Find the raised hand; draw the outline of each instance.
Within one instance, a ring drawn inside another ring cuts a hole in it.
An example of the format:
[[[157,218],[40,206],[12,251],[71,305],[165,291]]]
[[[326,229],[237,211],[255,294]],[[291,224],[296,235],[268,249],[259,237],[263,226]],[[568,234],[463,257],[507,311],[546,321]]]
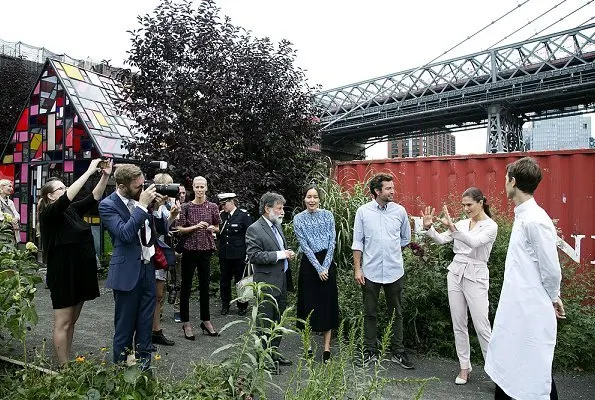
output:
[[[433,222],[437,219],[435,215],[435,209],[430,206],[426,206],[421,212],[421,216],[423,221],[423,228],[426,230],[430,228]]]
[[[92,160],[89,165],[87,172],[89,175],[89,176],[96,172],[101,170],[98,165],[103,161],[101,158],[97,158],[97,159]]]
[[[104,161],[106,161],[107,165],[106,167],[102,169],[102,173],[108,177],[110,176],[113,168],[113,161],[112,159],[108,159]]]
[[[440,221],[452,231],[456,230],[455,226],[452,220],[447,207],[445,204],[443,207],[443,215]]]
[[[146,208],[148,208],[155,198],[157,194],[156,191],[155,184],[151,184],[151,185],[141,192],[138,202]]]
[[[175,205],[173,205],[170,211],[170,218],[173,219],[177,218],[178,214],[179,215],[181,208],[181,206],[179,200],[176,200]]]

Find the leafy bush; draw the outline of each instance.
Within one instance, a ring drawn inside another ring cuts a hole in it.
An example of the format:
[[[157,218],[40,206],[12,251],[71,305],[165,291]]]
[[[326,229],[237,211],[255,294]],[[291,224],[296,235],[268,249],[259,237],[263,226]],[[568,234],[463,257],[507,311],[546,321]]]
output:
[[[25,350],[26,334],[31,325],[36,324],[38,319],[34,303],[35,285],[42,280],[37,274],[37,264],[34,259],[37,249],[33,243],[27,243],[24,251],[17,249],[14,243],[14,234],[10,226],[10,235],[4,235],[0,241],[0,338],[4,335],[7,330],[11,337],[22,342]],[[9,223],[6,219],[0,223],[0,231],[4,231]]]

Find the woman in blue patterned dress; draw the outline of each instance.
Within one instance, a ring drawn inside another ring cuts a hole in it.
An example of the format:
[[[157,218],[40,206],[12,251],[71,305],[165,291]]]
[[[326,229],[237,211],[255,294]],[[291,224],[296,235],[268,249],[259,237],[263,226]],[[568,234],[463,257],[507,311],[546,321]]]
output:
[[[333,261],[335,245],[335,225],[334,218],[331,212],[319,208],[320,202],[320,195],[318,189],[315,185],[308,185],[304,191],[304,200],[306,209],[295,216],[293,221],[295,233],[299,242],[302,255],[298,279],[297,317],[305,320],[309,317],[309,323],[314,332],[323,332],[324,344],[323,362],[327,363],[330,358],[330,352],[331,330],[338,327],[339,319],[338,293],[336,279],[336,267]],[[298,324],[298,328],[303,328],[302,324]]]

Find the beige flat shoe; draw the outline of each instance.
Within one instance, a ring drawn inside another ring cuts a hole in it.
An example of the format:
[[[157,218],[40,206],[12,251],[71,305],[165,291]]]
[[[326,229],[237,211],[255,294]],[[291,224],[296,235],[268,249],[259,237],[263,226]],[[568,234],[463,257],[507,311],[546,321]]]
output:
[[[472,367],[470,366],[468,371],[467,378],[467,379],[460,378],[458,375],[455,379],[455,384],[458,385],[463,385],[467,383],[470,378],[470,375],[472,371]]]

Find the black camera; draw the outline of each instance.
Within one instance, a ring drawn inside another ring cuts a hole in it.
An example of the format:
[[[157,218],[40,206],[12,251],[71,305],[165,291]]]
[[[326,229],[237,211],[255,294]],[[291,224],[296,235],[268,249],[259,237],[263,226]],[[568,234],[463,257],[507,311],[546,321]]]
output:
[[[178,196],[180,184],[178,183],[173,183],[171,184],[155,184],[155,188],[157,193],[163,196],[176,198]],[[146,180],[143,186],[143,190],[145,190],[155,182]]]

